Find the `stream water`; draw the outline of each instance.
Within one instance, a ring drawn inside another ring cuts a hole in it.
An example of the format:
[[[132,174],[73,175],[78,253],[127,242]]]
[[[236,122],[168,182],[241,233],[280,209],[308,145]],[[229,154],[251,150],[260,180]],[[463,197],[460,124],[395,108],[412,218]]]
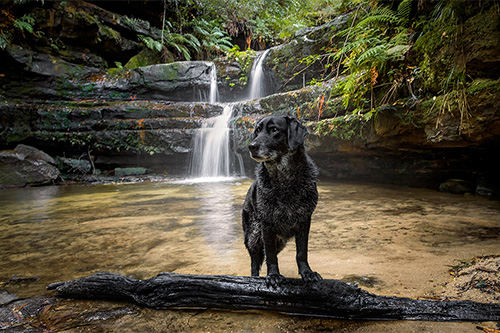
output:
[[[0,288],[25,298],[49,293],[44,288],[52,282],[73,279],[100,271],[116,272],[138,278],[148,278],[165,271],[181,273],[206,274],[250,275],[250,261],[244,245],[239,213],[251,180],[234,180],[229,182],[204,183],[166,182],[85,186],[57,186],[1,190],[0,196]],[[440,293],[443,285],[450,279],[448,271],[458,260],[500,253],[500,203],[479,198],[446,194],[422,189],[364,184],[320,182],[320,200],[313,218],[310,239],[310,265],[325,278],[358,282],[363,288],[378,294],[414,297]],[[202,332],[206,328],[236,331],[283,331],[279,325],[293,329],[293,322],[314,328],[333,329],[341,322],[324,320],[303,321],[282,315],[261,313],[203,312],[203,315],[180,311],[158,311],[142,309],[139,314],[109,325],[137,325],[148,330],[164,321],[167,313],[183,323],[189,317]],[[298,277],[293,243],[280,254],[280,270],[286,277]],[[430,323],[431,327],[445,327],[460,331],[473,324]],[[382,328],[393,327],[396,331],[409,327],[386,323]],[[363,331],[368,324],[357,323],[356,330]]]
[[[231,128],[230,121],[233,116],[233,111],[234,103],[223,103],[223,114],[209,119],[204,120],[201,128],[197,130],[193,137],[192,150],[190,157],[190,176],[199,180],[225,179],[236,176],[245,176],[245,172],[243,162],[240,156],[231,149]],[[266,96],[265,83],[265,78],[263,66],[264,61],[270,49],[259,53],[255,60],[250,73],[250,82],[249,99],[256,99]],[[218,100],[217,75],[216,66],[212,64],[210,75],[210,97],[209,102],[215,104]]]
[[[233,111],[233,105],[230,103],[224,105],[223,113],[219,116],[210,118],[204,121],[202,126],[193,137],[193,149],[191,154],[190,169],[190,175],[194,178],[229,178],[233,173],[231,166],[232,158],[234,154],[230,148],[230,129],[228,126],[228,122],[232,115]]]
[[[261,51],[255,60],[251,70],[250,81],[250,85],[249,98],[250,100],[260,98],[266,95],[265,87],[264,72],[263,67],[264,61],[267,55],[271,49],[264,50],[266,51]]]

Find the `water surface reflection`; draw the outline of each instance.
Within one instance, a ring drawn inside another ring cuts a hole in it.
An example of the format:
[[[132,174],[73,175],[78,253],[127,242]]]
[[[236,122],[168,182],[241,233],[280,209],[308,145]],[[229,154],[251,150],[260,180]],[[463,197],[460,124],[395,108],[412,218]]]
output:
[[[237,231],[240,229],[238,223],[235,223],[239,216],[240,207],[235,206],[235,197],[232,190],[233,184],[226,182],[220,182],[218,183],[200,183],[195,185],[196,190],[199,191],[198,199],[200,200],[200,228],[205,242],[218,251],[218,255],[227,256],[234,250],[238,237]]]
[[[53,282],[72,279],[101,271],[115,272],[139,278],[152,277],[163,271],[198,274],[250,275],[250,261],[243,243],[240,216],[240,209],[251,180],[232,180],[215,183],[179,183],[163,182],[120,185],[78,186],[61,186],[0,190],[0,287],[21,296],[32,296],[46,293],[45,286]],[[366,289],[380,294],[416,297],[435,290],[449,278],[448,270],[455,260],[498,253],[500,237],[500,203],[477,198],[445,194],[432,191],[380,185],[320,182],[320,200],[312,221],[309,254],[311,266],[326,278],[341,279],[351,277],[377,282]],[[286,277],[298,277],[295,261],[295,247],[291,243],[280,255],[280,270]],[[13,276],[30,278],[23,284],[9,282]]]

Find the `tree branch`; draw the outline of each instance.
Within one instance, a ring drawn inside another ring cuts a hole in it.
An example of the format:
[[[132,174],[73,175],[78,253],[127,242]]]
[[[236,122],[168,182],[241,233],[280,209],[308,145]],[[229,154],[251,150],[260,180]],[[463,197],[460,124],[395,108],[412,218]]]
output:
[[[97,274],[71,281],[53,283],[46,288],[53,291],[60,297],[84,299],[117,300],[137,303],[142,306],[159,309],[174,308],[210,308],[240,310],[254,309],[276,311],[295,314],[346,319],[375,320],[403,319],[408,320],[443,321],[500,321],[500,305],[480,303],[468,301],[441,301],[415,300],[407,298],[377,296],[348,283],[335,280],[325,280],[311,284],[305,284],[299,279],[288,279],[280,289],[267,288],[264,278],[249,277],[189,275],[170,273],[162,273],[151,279],[139,280],[112,273],[97,273]]]

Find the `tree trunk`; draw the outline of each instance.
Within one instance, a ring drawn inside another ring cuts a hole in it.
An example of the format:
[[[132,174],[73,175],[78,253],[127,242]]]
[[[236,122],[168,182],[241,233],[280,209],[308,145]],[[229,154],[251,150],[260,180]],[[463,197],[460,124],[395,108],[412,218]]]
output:
[[[480,303],[469,301],[433,301],[394,297],[378,296],[363,290],[351,284],[335,280],[326,280],[306,285],[299,279],[288,279],[280,289],[267,288],[264,278],[228,276],[187,275],[171,273],[162,273],[151,279],[139,280],[112,273],[99,273],[94,275],[71,281],[53,283],[46,288],[53,291],[60,297],[125,301],[134,302],[142,306],[159,309],[174,308],[210,308],[240,310],[252,309],[278,311],[285,313],[345,319],[370,320],[393,320],[397,319],[435,321],[500,321],[500,305]]]

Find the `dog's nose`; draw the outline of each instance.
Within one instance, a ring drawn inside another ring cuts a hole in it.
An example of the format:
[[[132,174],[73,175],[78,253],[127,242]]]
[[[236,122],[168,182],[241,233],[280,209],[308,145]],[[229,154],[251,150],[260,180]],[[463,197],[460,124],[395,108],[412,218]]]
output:
[[[250,152],[255,153],[259,148],[258,143],[257,145],[254,141],[253,143],[251,143],[248,147],[250,151]]]

